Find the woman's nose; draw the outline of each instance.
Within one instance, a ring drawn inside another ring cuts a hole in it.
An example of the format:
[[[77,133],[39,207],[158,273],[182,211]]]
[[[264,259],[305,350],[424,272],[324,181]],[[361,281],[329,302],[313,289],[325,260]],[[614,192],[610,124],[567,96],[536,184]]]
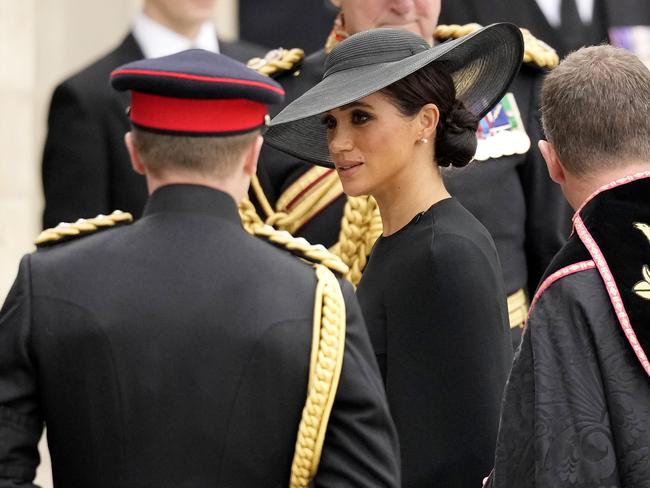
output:
[[[352,140],[346,132],[341,130],[334,130],[330,137],[329,144],[330,153],[334,154],[339,153],[350,150],[353,146]]]

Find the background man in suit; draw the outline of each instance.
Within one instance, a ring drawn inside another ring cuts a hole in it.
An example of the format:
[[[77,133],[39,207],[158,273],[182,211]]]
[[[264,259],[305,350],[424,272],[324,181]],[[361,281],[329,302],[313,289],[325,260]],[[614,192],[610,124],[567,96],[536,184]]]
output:
[[[400,487],[397,439],[369,339],[352,288],[321,265],[313,267],[247,233],[241,225],[236,204],[246,193],[262,142],[260,131],[267,117],[267,104],[280,101],[284,92],[277,83],[226,57],[194,49],[172,56],[130,63],[114,71],[112,83],[118,90],[132,90],[132,132],[125,138],[134,169],[145,175],[150,195],[143,217],[135,223],[57,245],[60,237],[87,234],[107,219],[94,219],[46,231],[38,241],[51,247],[26,256],[0,315],[0,487],[30,486],[38,459],[36,444],[46,422],[55,486],[98,488],[172,486],[286,487],[311,476],[311,467],[320,463],[315,480],[317,486]],[[328,341],[317,346],[326,360],[315,375],[310,363],[313,329]],[[306,398],[314,401],[303,417],[311,423],[305,430],[300,418]],[[293,452],[301,462],[292,470]]]
[[[650,4],[645,0],[493,0],[489,2],[478,0],[443,0],[441,23],[459,23],[476,22],[486,25],[494,22],[509,21],[528,29],[535,35],[555,48],[561,56],[586,45],[593,45],[609,41],[614,45],[628,49],[643,57],[650,58],[648,45],[650,41]]]
[[[63,82],[54,90],[48,120],[48,133],[43,154],[42,175],[45,203],[42,226],[51,227],[61,221],[68,221],[80,215],[93,215],[107,212],[116,208],[133,213],[137,217],[141,214],[147,195],[144,178],[132,171],[122,139],[129,126],[125,112],[129,103],[128,95],[111,90],[106,81],[111,71],[119,65],[145,57],[150,58],[167,55],[194,47],[222,53],[239,60],[246,60],[261,53],[260,49],[250,44],[226,42],[218,39],[212,18],[217,0],[144,0],[142,12],[135,18],[131,31],[117,48]]]

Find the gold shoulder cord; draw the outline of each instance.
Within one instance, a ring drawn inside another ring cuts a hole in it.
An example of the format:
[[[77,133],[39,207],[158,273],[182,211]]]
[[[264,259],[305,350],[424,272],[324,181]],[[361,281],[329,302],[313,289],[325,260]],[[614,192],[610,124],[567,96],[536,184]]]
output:
[[[344,299],[337,279],[332,270],[341,273],[348,272],[347,266],[337,257],[322,246],[309,244],[305,239],[292,237],[287,231],[279,231],[263,223],[256,213],[251,213],[252,204],[245,200],[240,206],[240,215],[245,228],[249,233],[267,240],[276,246],[284,248],[293,254],[312,263],[315,269],[317,281],[313,319],[312,343],[307,396],[298,430],[291,470],[290,488],[306,488],[317,472],[324,442],[329,418],[337,390],[343,362],[346,328],[346,315]]]
[[[382,221],[376,201],[370,196],[362,196],[358,197],[348,197],[345,205],[338,242],[331,251],[338,255],[350,270],[343,276],[356,286],[359,282],[363,271],[367,263],[367,259],[374,244],[382,232]]]
[[[314,314],[309,380],[307,397],[298,430],[293,461],[291,468],[290,488],[306,488],[317,472],[322,452],[329,419],[336,394],[342,368],[345,344],[346,324],[345,304],[339,284],[332,271],[322,264],[315,265],[317,280]]]

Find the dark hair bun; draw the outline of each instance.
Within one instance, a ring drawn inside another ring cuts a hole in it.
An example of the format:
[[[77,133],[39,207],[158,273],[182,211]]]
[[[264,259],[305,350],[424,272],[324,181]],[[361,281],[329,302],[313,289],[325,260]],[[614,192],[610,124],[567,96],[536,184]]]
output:
[[[466,109],[463,103],[456,99],[445,119],[440,121],[436,133],[435,149],[436,159],[439,166],[447,166],[462,167],[467,165],[472,159],[476,152],[477,146],[477,141],[476,132],[479,122],[477,118],[473,113]]]

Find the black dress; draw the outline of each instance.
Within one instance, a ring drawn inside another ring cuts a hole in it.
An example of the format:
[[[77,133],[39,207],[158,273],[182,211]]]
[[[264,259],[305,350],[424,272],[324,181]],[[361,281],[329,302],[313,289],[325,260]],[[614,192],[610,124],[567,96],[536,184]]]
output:
[[[494,244],[486,229],[453,197],[438,202],[396,233],[377,240],[357,292],[386,387],[389,403],[400,436],[403,487],[457,487],[479,486],[492,467],[501,396],[512,358],[505,293],[500,266]]]

